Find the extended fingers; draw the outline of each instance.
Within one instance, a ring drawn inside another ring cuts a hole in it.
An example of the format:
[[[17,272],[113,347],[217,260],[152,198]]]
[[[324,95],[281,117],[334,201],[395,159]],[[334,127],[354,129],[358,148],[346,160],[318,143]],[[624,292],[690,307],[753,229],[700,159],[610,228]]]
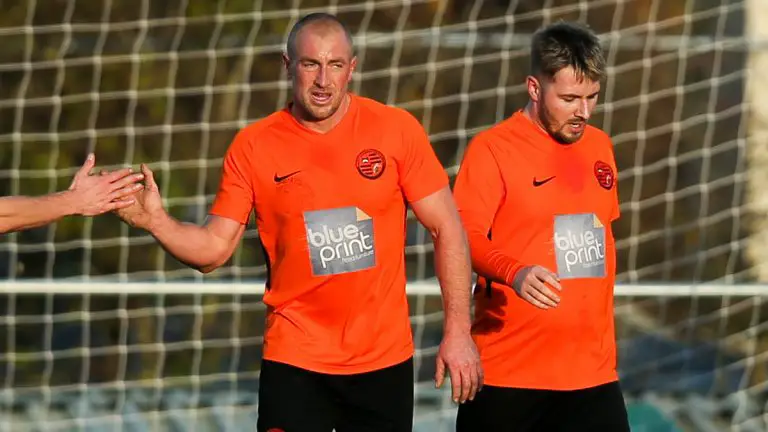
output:
[[[554,292],[543,282],[539,280],[533,280],[530,285],[532,289],[537,293],[541,295],[545,299],[547,300],[544,302],[554,308],[560,301],[560,297]],[[537,296],[538,299],[542,297]]]
[[[559,278],[556,274],[549,270],[542,267],[538,273],[537,271],[537,275],[539,279],[548,284],[558,291],[562,290],[561,286],[559,282]]]
[[[447,368],[450,378],[452,386],[452,398],[455,403],[463,403],[469,400],[473,400],[482,386],[482,370],[479,361],[467,361],[469,362],[449,364]]]
[[[134,183],[121,188],[114,191],[108,197],[109,201],[119,200],[129,196],[143,189],[144,185],[140,183]]]
[[[128,176],[133,173],[133,169],[131,168],[124,168],[117,170],[107,174],[107,177],[110,182],[115,182]],[[102,169],[102,176],[104,171]]]
[[[104,206],[103,212],[109,212],[123,209],[132,205],[136,202],[133,198],[125,198],[123,199],[115,200],[108,203]]]
[[[470,399],[470,396],[474,397],[474,386],[471,371],[468,364],[466,364],[461,366],[460,370],[461,382],[461,392],[459,400],[459,403],[463,403]]]
[[[470,384],[469,393],[467,397],[468,400],[474,400],[477,393],[481,387],[481,381],[479,376],[478,369],[475,364],[471,364],[467,367]]]
[[[533,289],[522,292],[521,296],[524,300],[541,309],[550,309],[550,306],[544,302],[545,297]]]
[[[450,378],[452,389],[452,398],[454,402],[458,403],[462,398],[462,386],[463,388],[462,379],[463,381],[461,370],[457,367],[452,367],[449,364],[448,371]]]
[[[116,181],[113,182],[112,185],[114,189],[121,189],[142,180],[145,176],[141,173],[138,173],[126,176],[125,176]]]

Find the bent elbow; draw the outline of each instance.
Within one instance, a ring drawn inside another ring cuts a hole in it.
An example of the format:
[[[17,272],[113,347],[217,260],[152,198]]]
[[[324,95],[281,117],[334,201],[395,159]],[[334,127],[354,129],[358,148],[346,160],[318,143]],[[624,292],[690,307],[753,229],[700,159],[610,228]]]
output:
[[[219,268],[226,260],[213,260],[213,261],[196,265],[195,269],[204,274],[210,273]]]
[[[214,271],[220,267],[229,259],[229,255],[225,252],[221,252],[214,255],[208,260],[205,262],[195,264],[195,269],[204,274],[210,273]]]
[[[217,269],[220,266],[212,265],[206,265],[202,266],[198,266],[194,268],[201,273],[206,274],[210,273]]]

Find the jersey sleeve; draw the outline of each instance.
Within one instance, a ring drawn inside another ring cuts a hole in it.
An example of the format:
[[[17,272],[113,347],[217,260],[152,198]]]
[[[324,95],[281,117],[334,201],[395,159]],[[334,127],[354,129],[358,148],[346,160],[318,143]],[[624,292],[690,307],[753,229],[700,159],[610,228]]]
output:
[[[419,122],[410,114],[403,110],[400,120],[403,136],[403,149],[397,157],[398,171],[400,186],[408,203],[417,201],[443,188],[448,185],[448,177],[433,149],[428,136]]]
[[[254,192],[252,163],[250,151],[251,147],[248,134],[241,130],[237,135],[228,149],[224,158],[221,178],[218,190],[209,214],[228,218],[245,225],[254,206]]]
[[[495,247],[490,239],[493,221],[505,195],[505,189],[498,163],[481,134],[470,143],[459,170],[454,187],[454,195],[461,218],[469,240],[473,270],[479,275],[512,287],[515,274],[525,266],[520,262],[508,256],[501,250]]]

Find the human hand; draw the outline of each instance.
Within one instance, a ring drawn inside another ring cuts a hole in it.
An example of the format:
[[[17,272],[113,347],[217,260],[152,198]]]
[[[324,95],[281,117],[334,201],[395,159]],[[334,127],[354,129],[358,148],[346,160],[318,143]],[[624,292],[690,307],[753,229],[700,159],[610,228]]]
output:
[[[457,403],[463,403],[468,400],[473,400],[477,392],[482,388],[484,377],[479,354],[476,346],[470,334],[466,333],[451,333],[444,336],[437,355],[436,366],[435,384],[437,388],[441,387],[447,370],[450,378],[452,389],[452,399]]]
[[[96,216],[107,212],[125,208],[133,204],[135,200],[130,196],[143,188],[142,183],[136,183],[143,179],[143,173],[134,174],[131,168],[121,169],[101,176],[91,175],[91,171],[95,165],[95,155],[90,153],[85,162],[75,175],[68,189],[68,193],[71,199],[75,214],[86,216]]]
[[[520,297],[537,307],[544,309],[556,308],[560,301],[560,297],[548,286],[550,286],[558,291],[562,291],[558,276],[551,271],[541,266],[535,265],[522,268],[515,276],[513,288]]]
[[[159,189],[155,181],[153,173],[146,164],[141,164],[141,173],[145,180],[143,190],[138,191],[133,197],[134,201],[133,205],[122,207],[116,210],[116,214],[128,225],[150,231],[153,224],[155,222],[165,214]],[[102,172],[102,176],[112,175],[109,173]]]

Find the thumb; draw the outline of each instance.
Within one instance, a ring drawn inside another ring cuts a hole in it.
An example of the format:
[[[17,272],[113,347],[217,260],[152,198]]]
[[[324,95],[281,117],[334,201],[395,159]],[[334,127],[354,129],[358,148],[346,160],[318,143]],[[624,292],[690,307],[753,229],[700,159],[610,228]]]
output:
[[[87,177],[95,165],[95,156],[93,153],[89,153],[84,163],[81,167],[75,174],[68,189],[68,190],[72,191],[77,187],[78,181],[83,179]]]
[[[440,388],[444,380],[445,374],[445,365],[440,356],[438,356],[436,361],[435,384],[435,388]]]
[[[145,164],[141,164],[141,172],[144,174],[145,184],[148,189],[156,190],[157,188],[153,174],[149,167]]]
[[[87,177],[92,169],[94,168],[95,164],[95,156],[93,153],[89,153],[86,160],[82,166],[78,171],[74,177],[80,178]]]

